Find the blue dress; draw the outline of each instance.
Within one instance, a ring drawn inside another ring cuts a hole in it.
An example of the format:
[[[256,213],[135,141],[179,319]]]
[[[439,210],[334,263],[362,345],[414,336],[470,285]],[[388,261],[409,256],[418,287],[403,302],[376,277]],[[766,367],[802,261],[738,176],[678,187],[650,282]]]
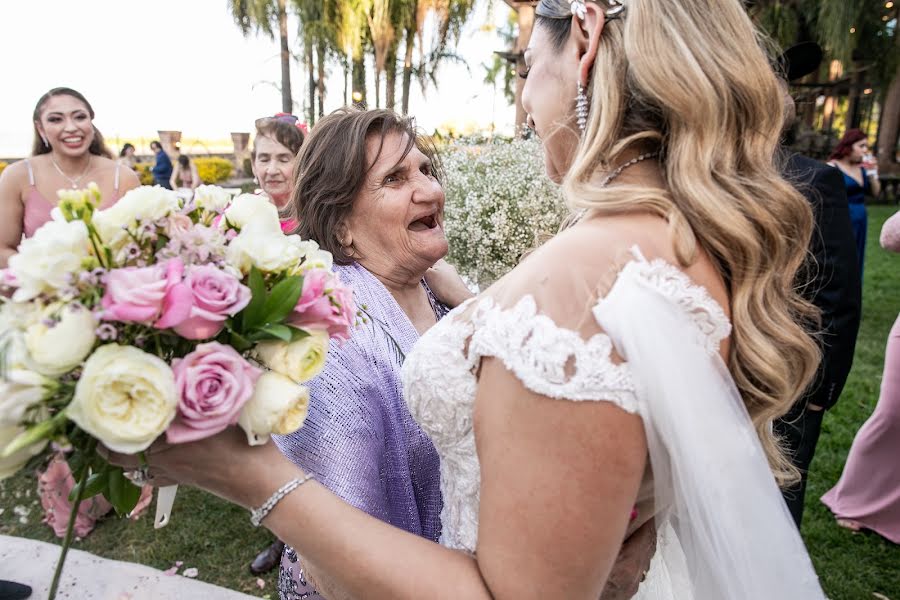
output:
[[[864,197],[870,193],[870,183],[865,168],[860,167],[863,181],[862,185],[841,169],[847,192],[851,222],[857,248],[860,276],[862,279],[865,254],[867,227],[867,210],[864,203]]]

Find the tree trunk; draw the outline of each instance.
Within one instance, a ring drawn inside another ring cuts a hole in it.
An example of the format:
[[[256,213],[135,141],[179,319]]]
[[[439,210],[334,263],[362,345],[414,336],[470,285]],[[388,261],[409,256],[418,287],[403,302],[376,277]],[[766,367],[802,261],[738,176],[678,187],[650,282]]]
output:
[[[882,105],[882,116],[877,138],[877,155],[880,172],[896,173],[900,172],[900,166],[896,161],[896,149],[900,132],[900,66],[898,66],[893,78],[887,89]]]
[[[366,106],[366,80],[364,56],[360,56],[358,59],[354,57],[352,67],[352,100],[354,105],[358,105],[364,107]]]
[[[375,104],[376,108],[381,108],[381,84],[380,86],[381,78],[381,73],[376,66],[374,79],[375,87]]]
[[[306,40],[304,43],[304,50],[308,79],[307,85],[308,91],[308,113],[307,121],[310,127],[315,123],[316,112],[315,108],[316,90],[316,84],[315,71],[312,40]]]
[[[325,63],[327,50],[325,43],[319,43],[317,47],[317,84],[316,88],[318,100],[318,109],[317,116],[320,117],[324,116],[325,86]]]
[[[860,128],[862,117],[862,102],[863,72],[859,69],[859,65],[857,62],[855,71],[851,78],[851,83],[849,93],[849,101],[848,114],[849,128]]]
[[[290,54],[288,45],[286,0],[278,0],[278,10],[280,43],[281,71],[282,112],[292,113],[293,105],[290,78]]]
[[[409,113],[409,98],[412,75],[412,66],[415,36],[415,31],[414,27],[408,27],[406,31],[405,46],[405,55],[403,71],[401,112],[405,115]]]
[[[391,45],[387,53],[385,69],[385,85],[386,89],[385,94],[385,107],[392,110],[396,109],[396,101],[395,97],[396,93],[397,53],[398,44],[395,40]]]
[[[342,66],[344,78],[343,95],[344,106],[350,106],[349,91],[350,67],[349,60],[345,57],[343,57],[342,62]]]

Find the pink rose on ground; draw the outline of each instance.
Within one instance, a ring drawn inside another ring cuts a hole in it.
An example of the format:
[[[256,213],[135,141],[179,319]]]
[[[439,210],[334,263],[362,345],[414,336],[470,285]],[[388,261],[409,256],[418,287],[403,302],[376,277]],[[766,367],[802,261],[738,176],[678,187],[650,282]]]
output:
[[[356,308],[351,289],[344,285],[332,272],[322,269],[312,269],[304,274],[302,294],[287,321],[292,325],[302,328],[327,330],[330,336],[344,340],[349,339],[351,330],[355,321]]]
[[[199,344],[194,351],[183,358],[174,360],[172,365],[179,397],[176,417],[167,430],[167,440],[171,443],[183,443],[195,441],[217,434],[229,426],[236,424],[242,408],[253,394],[255,383],[262,373],[261,369],[254,367],[231,347],[215,342]]]
[[[148,508],[152,500],[153,494],[153,486],[149,485],[142,486],[141,494],[137,503],[128,516],[131,520],[136,521]]]
[[[211,265],[201,265],[190,268],[184,283],[192,295],[189,317],[174,327],[176,333],[187,339],[195,340],[212,338],[220,332],[227,317],[233,316],[246,307],[251,298],[251,291],[234,276]]]
[[[184,265],[180,259],[172,259],[165,263],[148,267],[129,267],[111,270],[107,275],[106,288],[102,303],[104,311],[103,318],[107,320],[153,324],[159,328],[171,327],[187,318],[190,313],[190,291],[183,283]]]
[[[57,454],[50,462],[45,472],[40,475],[38,487],[42,506],[45,512],[44,521],[53,529],[56,536],[60,538],[64,537],[73,506],[67,499],[76,482],[67,463],[62,454]],[[110,511],[112,507],[102,496],[98,495],[82,502],[79,508],[74,527],[75,535],[80,538],[84,538],[93,530],[96,520]]]

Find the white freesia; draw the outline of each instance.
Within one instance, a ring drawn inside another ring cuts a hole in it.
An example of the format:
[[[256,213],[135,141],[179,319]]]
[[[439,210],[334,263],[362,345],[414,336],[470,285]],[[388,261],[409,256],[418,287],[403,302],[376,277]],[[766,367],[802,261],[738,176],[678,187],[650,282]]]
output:
[[[231,201],[232,195],[224,189],[218,186],[210,185],[201,185],[194,190],[194,201],[197,206],[211,212],[220,212],[224,210]]]
[[[7,363],[4,374],[4,378],[0,381],[0,426],[11,426],[20,424],[28,410],[50,396],[57,384],[56,382],[36,372],[26,369],[20,364],[14,364],[7,358]]]
[[[8,263],[10,271],[18,286],[12,297],[15,302],[25,302],[45,292],[52,293],[71,284],[72,274],[80,270],[83,259],[89,256],[89,242],[87,228],[83,222],[48,221],[35,232],[34,236],[24,239],[19,246],[18,253],[10,257]]]
[[[116,253],[131,240],[125,228],[133,228],[138,220],[145,220],[154,221],[166,216],[179,209],[179,200],[176,192],[157,186],[142,186],[129,191],[117,202],[109,208],[93,213],[93,223],[101,238]]]
[[[280,230],[276,233],[258,229],[255,225],[243,229],[237,237],[230,242],[227,250],[226,257],[231,264],[245,274],[250,271],[251,266],[255,266],[263,272],[275,273],[292,270],[299,265],[303,255],[297,246],[287,241],[286,237],[281,234]]]
[[[310,335],[294,342],[272,341],[267,341],[257,344],[255,351],[258,357],[267,367],[300,383],[310,380],[321,372],[325,364],[329,347],[329,336],[327,331],[313,331]]]
[[[280,221],[277,207],[265,196],[253,194],[242,194],[235,197],[231,204],[225,211],[225,219],[219,222],[224,227],[226,219],[228,223],[242,230],[251,226],[255,227],[264,232],[276,232],[281,235]]]
[[[39,313],[32,317],[31,322],[24,328],[23,339],[27,353],[26,364],[39,373],[50,376],[61,375],[80,365],[90,352],[95,343],[97,322],[92,312],[78,305],[66,305],[55,303],[47,306]]]
[[[292,433],[301,427],[306,417],[309,399],[309,390],[283,375],[275,372],[265,372],[257,381],[253,396],[244,406],[238,420],[239,426],[244,429],[250,445],[258,445],[265,444],[272,433],[283,435]]]
[[[13,475],[21,469],[31,457],[40,453],[47,444],[47,440],[41,440],[33,444],[22,449],[6,457],[0,457],[0,481]],[[4,448],[20,435],[25,432],[25,428],[15,425],[0,425],[0,452]]]
[[[67,410],[68,417],[82,429],[116,452],[132,454],[145,450],[157,437],[165,431],[175,416],[178,397],[173,373],[166,361],[131,346],[110,344],[99,347],[86,361],[73,398]]]

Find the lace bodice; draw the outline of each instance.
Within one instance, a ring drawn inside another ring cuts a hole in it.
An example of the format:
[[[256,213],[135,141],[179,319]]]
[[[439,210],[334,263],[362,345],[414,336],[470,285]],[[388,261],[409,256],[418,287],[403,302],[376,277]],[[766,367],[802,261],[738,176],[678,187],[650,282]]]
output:
[[[432,440],[440,456],[443,505],[441,542],[451,548],[474,552],[477,543],[480,475],[473,428],[473,409],[477,385],[477,368],[483,356],[499,359],[530,391],[559,400],[612,402],[630,413],[641,413],[628,361],[617,360],[612,338],[601,332],[584,339],[580,333],[559,326],[541,311],[532,295],[525,295],[509,308],[501,306],[490,297],[472,299],[460,306],[425,334],[407,357],[402,374],[405,398],[415,419]],[[609,293],[628,293],[629,285],[648,285],[689,315],[696,328],[698,338],[709,353],[717,353],[720,342],[730,334],[730,324],[724,312],[703,287],[696,286],[682,271],[661,260],[646,261],[635,248],[635,258],[625,265]],[[605,308],[603,298],[590,309],[598,321]]]

